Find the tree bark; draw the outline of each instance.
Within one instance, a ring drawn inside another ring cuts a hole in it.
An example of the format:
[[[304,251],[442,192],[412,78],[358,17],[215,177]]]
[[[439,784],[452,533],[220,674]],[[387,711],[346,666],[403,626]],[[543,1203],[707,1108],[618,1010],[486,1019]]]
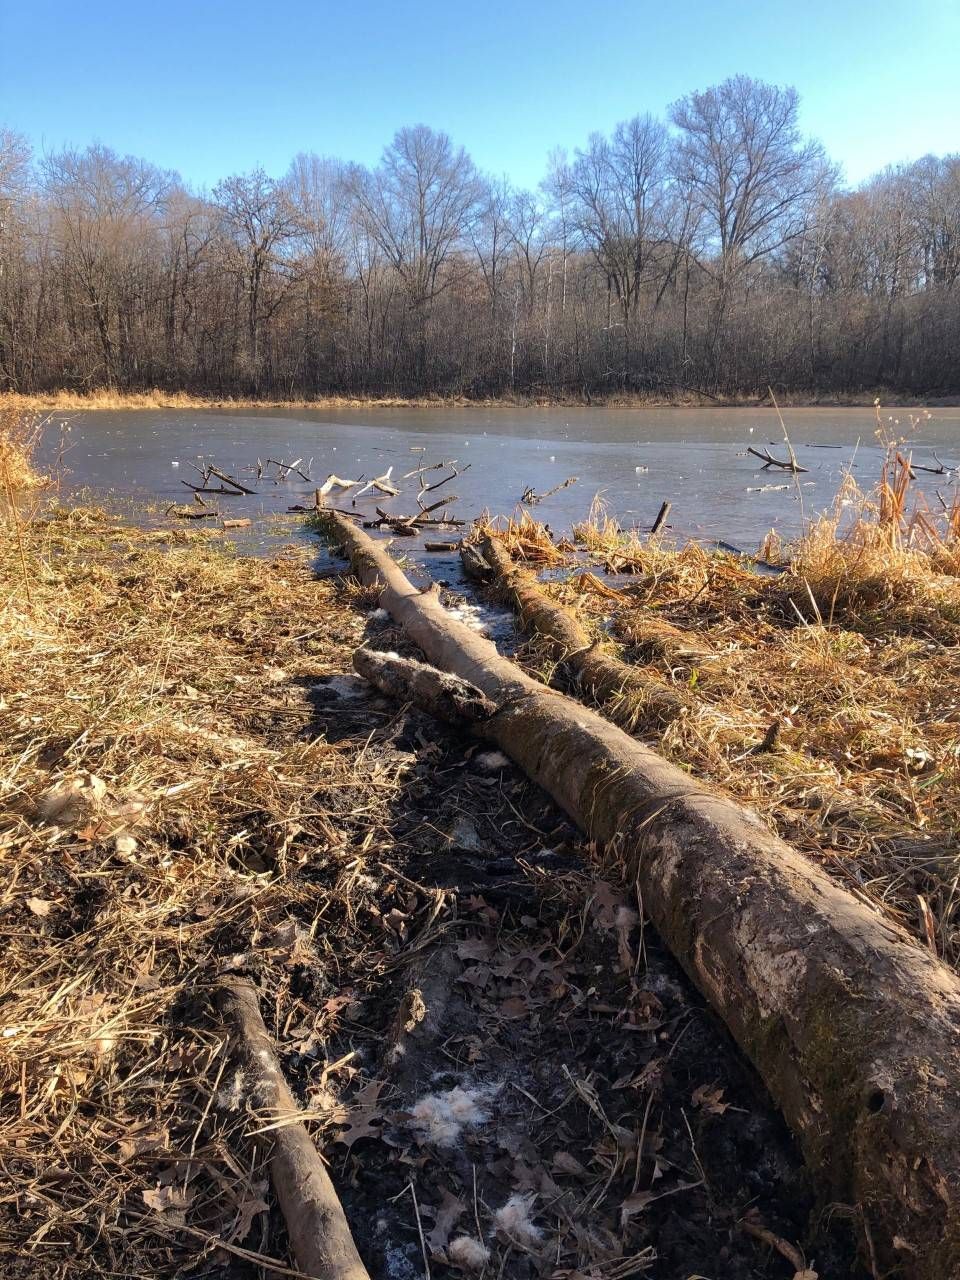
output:
[[[235,1051],[248,1083],[250,1095],[258,1110],[286,1121],[260,1138],[269,1146],[269,1173],[286,1225],[293,1253],[300,1270],[312,1280],[371,1280],[358,1254],[341,1205],[326,1168],[302,1122],[286,1120],[299,1110],[282,1074],[273,1045],[260,1014],[258,996],[253,984],[243,979],[225,979],[220,990],[221,1007],[232,1031]]]
[[[476,686],[500,708],[481,728],[564,808],[585,832],[619,858],[626,877],[635,878],[646,910],[664,940],[752,1061],[795,1133],[826,1197],[861,1206],[881,1264],[912,1280],[956,1280],[960,1265],[960,978],[894,924],[836,884],[823,870],[770,832],[756,815],[687,775],[595,713],[532,680],[479,635],[449,617],[433,592],[420,593],[381,546],[333,512],[328,526],[365,584],[383,586],[381,602],[433,662]]]
[[[602,644],[594,640],[569,612],[542,592],[533,575],[518,568],[507,551],[494,539],[488,536],[480,542],[483,559],[491,574],[489,583],[500,598],[518,613],[524,626],[546,645],[551,656],[596,701],[605,704],[611,717],[630,731],[640,728],[661,729],[681,713],[685,704],[683,698],[655,674],[642,671],[611,654]],[[463,559],[467,573],[476,575],[482,565],[468,553]]]
[[[487,718],[496,711],[496,706],[475,687],[457,677],[439,671],[434,667],[398,655],[361,648],[354,652],[353,664],[358,673],[382,692],[400,701],[412,701],[438,719],[451,724],[475,723]]]

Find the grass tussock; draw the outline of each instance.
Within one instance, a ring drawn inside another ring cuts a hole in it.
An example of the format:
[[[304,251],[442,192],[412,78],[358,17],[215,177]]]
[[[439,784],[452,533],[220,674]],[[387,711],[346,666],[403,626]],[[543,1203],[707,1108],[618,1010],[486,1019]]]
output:
[[[43,416],[5,406],[0,402],[0,485],[5,490],[8,501],[11,495],[21,490],[37,487],[45,482],[45,478],[38,473],[33,464],[33,457],[42,431],[47,419]]]

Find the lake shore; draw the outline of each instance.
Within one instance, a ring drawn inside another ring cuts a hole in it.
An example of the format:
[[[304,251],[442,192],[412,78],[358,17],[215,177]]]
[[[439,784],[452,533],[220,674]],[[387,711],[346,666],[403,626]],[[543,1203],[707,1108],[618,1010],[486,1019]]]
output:
[[[66,389],[28,394],[0,392],[0,411],[33,412],[67,412],[97,410],[179,409],[227,410],[307,409],[317,411],[346,408],[351,409],[551,408],[568,407],[605,409],[688,408],[718,407],[735,408],[773,407],[769,395],[715,397],[695,392],[674,395],[614,394],[604,396],[550,395],[538,394],[475,398],[461,395],[393,396],[318,395],[314,397],[262,398],[221,396],[157,389],[126,391],[103,388],[80,391]],[[887,407],[948,407],[960,404],[960,396],[911,397],[891,395],[883,390],[844,395],[805,393],[776,393],[780,407],[867,407],[879,400]]]

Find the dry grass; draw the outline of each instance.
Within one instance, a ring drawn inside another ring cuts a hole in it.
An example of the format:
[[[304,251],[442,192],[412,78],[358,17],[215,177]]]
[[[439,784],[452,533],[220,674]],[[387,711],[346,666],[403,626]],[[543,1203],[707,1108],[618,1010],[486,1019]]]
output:
[[[865,495],[848,479],[832,511],[790,547],[768,538],[760,556],[780,567],[779,574],[761,573],[734,557],[627,534],[597,509],[576,531],[581,552],[567,563],[599,562],[614,572],[631,574],[613,586],[582,572],[546,586],[591,628],[603,628],[621,643],[623,656],[653,671],[688,696],[688,709],[659,737],[658,748],[679,765],[718,784],[762,813],[784,837],[829,866],[845,883],[909,927],[925,944],[955,965],[960,963],[960,531],[957,500],[934,513],[913,493],[908,463],[893,448],[876,492]],[[524,531],[524,543],[540,546],[540,563],[556,564],[545,547],[549,533]],[[513,550],[514,529],[495,530]]]
[[[38,411],[123,410],[152,409],[245,409],[294,408],[324,409],[331,408],[421,408],[458,406],[479,403],[460,396],[435,396],[413,397],[383,396],[359,397],[324,395],[306,398],[285,398],[221,397],[215,395],[153,389],[142,391],[122,391],[111,388],[96,388],[80,392],[64,390],[32,394],[0,393],[0,409],[15,412]]]
[[[315,582],[301,555],[271,563],[230,558],[201,532],[141,533],[113,524],[101,511],[77,510],[22,524],[20,548],[7,536],[0,549],[0,1163],[0,1249],[10,1276],[171,1275],[208,1254],[209,1275],[246,1245],[251,1223],[264,1208],[265,1180],[244,1137],[242,1094],[226,1070],[225,1043],[207,1006],[209,986],[224,968],[261,973],[282,1029],[322,1037],[336,1024],[338,1007],[309,997],[311,974],[346,963],[365,838],[386,816],[402,764],[375,750],[365,756],[311,734],[310,680],[345,667],[361,626],[358,616],[331,607],[333,586]],[[371,959],[353,976],[359,990],[376,972]]]
[[[591,409],[637,409],[655,407],[683,407],[690,408],[728,406],[764,407],[770,405],[767,395],[715,397],[679,390],[672,395],[635,393],[595,396],[586,402],[582,396],[560,392],[532,392],[528,394],[481,397],[441,393],[419,396],[362,395],[354,396],[326,394],[304,397],[272,398],[229,396],[154,388],[141,391],[123,391],[107,387],[80,391],[65,389],[34,393],[0,392],[0,408],[22,411],[67,411],[101,409],[128,410],[138,409],[363,408],[537,407],[583,407],[587,402]],[[848,396],[815,397],[800,394],[780,396],[784,406],[842,405],[846,407],[866,406],[875,403],[872,392]],[[924,399],[902,398],[897,405],[925,405]],[[935,403],[957,403],[955,398]]]
[[[38,474],[33,465],[33,456],[41,434],[47,420],[44,416],[5,406],[0,401],[0,484],[5,491],[9,502],[11,493],[40,486],[46,479]]]

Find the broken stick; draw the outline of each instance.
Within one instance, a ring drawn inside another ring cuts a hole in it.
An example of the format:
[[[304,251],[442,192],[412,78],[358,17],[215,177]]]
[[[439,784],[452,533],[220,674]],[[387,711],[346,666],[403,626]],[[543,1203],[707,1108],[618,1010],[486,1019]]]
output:
[[[291,1247],[299,1269],[313,1280],[371,1280],[359,1256],[341,1204],[325,1166],[302,1121],[294,1119],[299,1109],[283,1076],[274,1047],[260,1013],[258,995],[252,983],[242,978],[225,978],[219,992],[219,1004],[229,1026],[234,1050],[246,1080],[249,1099],[260,1114],[280,1122],[260,1134],[256,1140],[267,1149],[270,1179],[286,1223]]]

